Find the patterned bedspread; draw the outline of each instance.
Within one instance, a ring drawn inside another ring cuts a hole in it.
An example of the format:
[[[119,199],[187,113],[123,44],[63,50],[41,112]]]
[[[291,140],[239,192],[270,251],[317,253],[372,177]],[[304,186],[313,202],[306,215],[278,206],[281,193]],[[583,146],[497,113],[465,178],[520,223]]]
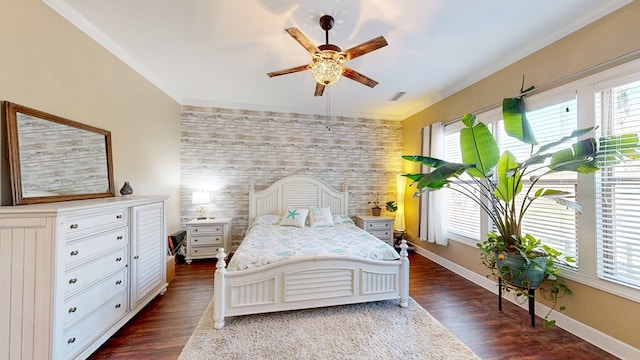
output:
[[[324,227],[309,227],[279,226],[273,218],[263,217],[256,220],[247,233],[245,238],[232,257],[227,267],[228,271],[248,269],[293,258],[304,257],[311,258],[319,256],[356,256],[364,258],[383,260],[392,260],[399,259],[399,255],[391,246],[356,226],[348,217],[343,215],[334,217],[336,225]]]

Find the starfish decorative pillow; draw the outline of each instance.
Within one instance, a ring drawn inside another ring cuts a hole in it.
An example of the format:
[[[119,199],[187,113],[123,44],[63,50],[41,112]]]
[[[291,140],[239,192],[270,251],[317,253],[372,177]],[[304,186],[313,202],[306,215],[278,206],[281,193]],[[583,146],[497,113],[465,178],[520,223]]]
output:
[[[308,213],[309,213],[309,209],[305,208],[298,208],[294,209],[290,209],[286,210],[281,219],[279,225],[289,226],[304,227]]]

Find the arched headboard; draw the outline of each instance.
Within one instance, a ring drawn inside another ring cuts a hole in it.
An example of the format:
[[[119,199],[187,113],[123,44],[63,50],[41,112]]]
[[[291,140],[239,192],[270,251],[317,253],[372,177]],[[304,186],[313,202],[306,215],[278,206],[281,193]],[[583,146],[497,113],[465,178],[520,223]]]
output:
[[[257,216],[264,215],[281,215],[286,209],[295,208],[330,207],[332,214],[341,214],[348,215],[348,191],[346,183],[343,192],[333,189],[323,181],[314,177],[305,175],[291,175],[277,181],[264,190],[256,191],[251,184],[249,195],[249,224],[251,224]]]

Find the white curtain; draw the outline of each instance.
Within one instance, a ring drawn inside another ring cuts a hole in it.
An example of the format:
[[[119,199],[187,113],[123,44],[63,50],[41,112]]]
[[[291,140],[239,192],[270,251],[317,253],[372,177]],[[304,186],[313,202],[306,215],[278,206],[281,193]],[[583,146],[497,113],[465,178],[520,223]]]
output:
[[[422,195],[421,204],[421,222],[419,238],[426,241],[440,245],[447,246],[448,242],[446,226],[446,213],[444,209],[446,201],[444,190],[439,190],[426,193]],[[444,123],[437,123],[423,129],[423,155],[441,159],[444,157]],[[429,171],[426,167],[422,172]]]

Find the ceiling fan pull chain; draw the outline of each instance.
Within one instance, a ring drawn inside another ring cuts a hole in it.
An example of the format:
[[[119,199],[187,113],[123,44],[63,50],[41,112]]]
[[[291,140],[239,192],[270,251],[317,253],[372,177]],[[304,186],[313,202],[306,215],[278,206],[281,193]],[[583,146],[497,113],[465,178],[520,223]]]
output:
[[[326,105],[326,111],[327,123],[326,127],[327,131],[331,131],[330,103],[330,93],[331,91],[330,86],[327,90]]]

